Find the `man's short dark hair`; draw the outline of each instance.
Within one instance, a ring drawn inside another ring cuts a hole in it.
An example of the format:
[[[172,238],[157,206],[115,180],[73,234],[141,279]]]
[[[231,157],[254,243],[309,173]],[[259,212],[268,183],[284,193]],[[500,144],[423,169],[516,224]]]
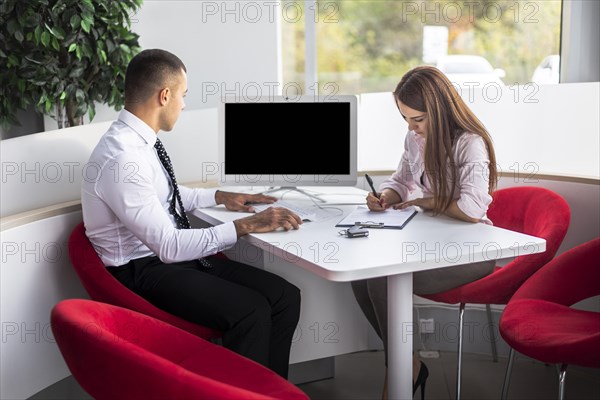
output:
[[[147,49],[137,54],[130,62],[126,70],[125,85],[125,103],[142,102],[146,100],[157,91],[171,83],[171,79],[187,69],[184,64],[176,55],[161,49]]]

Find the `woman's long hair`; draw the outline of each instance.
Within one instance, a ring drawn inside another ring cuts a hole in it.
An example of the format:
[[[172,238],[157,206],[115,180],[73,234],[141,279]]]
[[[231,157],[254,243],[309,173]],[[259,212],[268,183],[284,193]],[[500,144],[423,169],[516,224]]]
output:
[[[497,180],[496,159],[491,138],[485,127],[464,102],[453,85],[444,74],[435,67],[427,66],[420,66],[411,70],[402,77],[394,92],[394,97],[408,107],[427,114],[427,131],[425,151],[425,170],[432,187],[435,215],[444,212],[451,204],[457,180],[455,162],[452,149],[458,137],[465,132],[473,133],[482,137],[485,142],[489,156],[489,193],[493,193]]]

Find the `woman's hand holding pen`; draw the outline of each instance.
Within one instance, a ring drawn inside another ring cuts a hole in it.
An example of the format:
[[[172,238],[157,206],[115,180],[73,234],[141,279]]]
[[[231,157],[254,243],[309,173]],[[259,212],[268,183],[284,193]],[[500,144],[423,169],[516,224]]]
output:
[[[372,211],[383,211],[395,205],[401,201],[400,196],[394,191],[390,189],[384,189],[377,198],[371,191],[368,195],[366,199],[368,208]]]
[[[386,192],[390,193],[388,189],[384,189],[384,191],[380,193],[377,192],[374,186],[373,180],[371,178],[368,174],[365,174],[365,178],[368,184],[372,191],[368,194],[367,199],[367,204],[368,208],[372,211],[383,211],[389,207],[389,205],[394,203],[389,202],[387,197]],[[398,201],[400,200],[398,196]]]
[[[387,205],[382,198],[381,194],[379,198],[375,196],[371,191],[367,196],[366,200],[369,210],[374,211],[382,211],[386,209],[385,205]]]

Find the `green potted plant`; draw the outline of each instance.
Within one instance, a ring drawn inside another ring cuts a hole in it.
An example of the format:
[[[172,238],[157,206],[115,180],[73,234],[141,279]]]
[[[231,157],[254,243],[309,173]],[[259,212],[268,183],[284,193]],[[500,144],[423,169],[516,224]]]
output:
[[[95,117],[95,103],[105,103],[117,109],[122,108],[125,71],[130,59],[140,51],[137,34],[131,31],[131,20],[144,0],[5,0],[0,5],[0,123],[4,126],[19,124],[15,116],[17,111],[33,104],[36,111],[50,115],[57,120],[59,128],[83,124],[83,116],[87,113],[90,121]]]

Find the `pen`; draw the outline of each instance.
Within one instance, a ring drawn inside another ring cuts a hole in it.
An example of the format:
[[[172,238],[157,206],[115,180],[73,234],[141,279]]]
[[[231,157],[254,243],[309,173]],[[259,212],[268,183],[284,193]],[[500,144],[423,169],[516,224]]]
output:
[[[375,197],[380,198],[379,194],[377,192],[374,187],[373,182],[371,178],[368,174],[365,174],[365,177]],[[380,206],[381,204],[381,199],[379,202]]]

